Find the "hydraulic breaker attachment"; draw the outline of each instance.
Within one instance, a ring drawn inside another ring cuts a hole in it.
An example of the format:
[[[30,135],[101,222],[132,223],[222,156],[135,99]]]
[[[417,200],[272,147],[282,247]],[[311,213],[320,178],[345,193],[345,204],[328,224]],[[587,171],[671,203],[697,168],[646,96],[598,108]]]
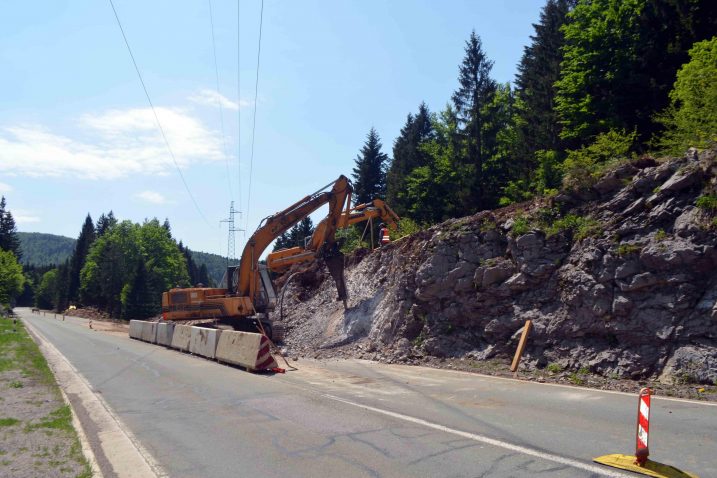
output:
[[[344,254],[339,251],[337,247],[332,251],[325,255],[324,259],[331,275],[335,282],[337,288],[338,300],[342,300],[346,310],[347,307],[348,295],[345,282],[344,269]]]

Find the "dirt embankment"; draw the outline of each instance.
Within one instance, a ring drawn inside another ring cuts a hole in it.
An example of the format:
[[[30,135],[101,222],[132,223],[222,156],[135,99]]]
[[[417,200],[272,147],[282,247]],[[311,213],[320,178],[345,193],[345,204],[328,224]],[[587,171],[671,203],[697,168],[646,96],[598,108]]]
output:
[[[714,213],[698,198],[716,195],[717,162],[714,151],[690,152],[684,157],[664,161],[642,160],[617,168],[586,190],[448,221],[370,253],[363,251],[347,259],[347,284],[351,295],[347,312],[337,301],[333,281],[318,263],[299,274],[287,288],[284,311],[287,332],[286,347],[291,354],[324,357],[352,356],[390,362],[419,363],[486,371],[505,371],[515,349],[520,330],[527,318],[535,325],[524,356],[522,373],[543,379],[583,383],[595,380],[612,389],[620,379],[651,380],[708,394],[717,382],[717,231]]]

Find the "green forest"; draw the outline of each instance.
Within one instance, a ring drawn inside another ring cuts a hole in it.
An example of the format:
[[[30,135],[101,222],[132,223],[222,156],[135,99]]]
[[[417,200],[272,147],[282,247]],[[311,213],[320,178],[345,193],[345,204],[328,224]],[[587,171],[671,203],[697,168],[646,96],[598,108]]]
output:
[[[517,68],[515,82],[502,84],[491,76],[493,62],[484,49],[479,32],[472,32],[465,41],[463,61],[456,66],[457,81],[454,91],[446,91],[446,106],[435,112],[417,98],[417,110],[408,114],[388,156],[377,131],[372,128],[355,160],[353,172],[354,199],[358,204],[382,197],[402,217],[400,235],[449,219],[569,190],[586,192],[607,169],[626,161],[684,153],[689,147],[708,148],[717,140],[717,2],[702,0],[547,0]],[[117,220],[110,211],[94,222],[88,214],[70,256],[56,267],[48,265],[54,252],[46,250],[47,261],[21,267],[22,250],[13,219],[3,198],[0,204],[0,304],[34,305],[63,311],[70,303],[98,307],[119,318],[148,317],[159,312],[161,292],[173,286],[216,282],[191,252],[172,237],[170,224],[153,219],[140,224]],[[302,245],[314,227],[308,218],[279,237],[276,248]],[[358,247],[357,232],[348,230],[344,239]]]
[[[70,305],[96,307],[107,312],[114,317],[127,319],[131,317],[146,318],[159,314],[161,293],[173,287],[201,284],[212,286],[216,283],[209,273],[206,264],[195,262],[194,253],[172,237],[169,221],[146,220],[141,224],[117,220],[112,212],[100,216],[96,223],[87,215],[77,240],[72,242],[69,255],[65,254],[59,264],[43,264],[38,258],[57,259],[51,256],[66,245],[55,240],[59,236],[22,234],[17,232],[14,219],[3,196],[0,206],[0,304],[6,307],[11,305],[32,306],[60,311],[66,310]],[[47,247],[46,251],[31,251],[32,256],[40,265],[23,260],[23,244],[38,248]]]
[[[393,141],[392,160],[383,151],[378,133],[372,128],[357,158],[353,176],[358,203],[382,196],[403,219],[408,218],[420,227],[541,196],[556,195],[559,190],[588,188],[604,171],[619,162],[642,157],[684,153],[690,147],[705,148],[717,141],[717,2],[702,0],[547,0],[529,44],[525,46],[514,83],[499,84],[491,77],[492,62],[475,30],[466,41],[463,61],[457,67],[457,83],[444,108],[434,113],[424,102],[408,115],[398,137]]]
[[[22,252],[22,263],[35,266],[45,266],[59,264],[63,262],[70,257],[74,249],[75,240],[67,237],[50,234],[31,232],[18,232],[17,234]]]

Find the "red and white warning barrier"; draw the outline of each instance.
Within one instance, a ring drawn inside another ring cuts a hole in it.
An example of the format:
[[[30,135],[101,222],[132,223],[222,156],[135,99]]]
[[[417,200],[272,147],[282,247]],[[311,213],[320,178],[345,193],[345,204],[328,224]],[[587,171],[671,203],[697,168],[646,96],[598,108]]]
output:
[[[236,331],[224,331],[219,337],[216,350],[216,357],[218,361],[241,366],[253,371],[272,370],[279,366],[270,352],[270,344],[268,338],[262,334]]]
[[[638,396],[638,413],[636,431],[636,449],[634,455],[616,454],[603,455],[593,459],[593,461],[612,467],[654,477],[673,478],[698,478],[697,475],[683,471],[673,466],[663,464],[648,459],[649,453],[648,443],[650,426],[649,426],[651,398],[653,391],[647,387],[641,389]]]
[[[649,425],[650,403],[652,392],[650,388],[642,388],[639,393],[638,414],[636,432],[636,443],[635,462],[639,465],[644,465],[649,455],[648,441],[649,439]]]

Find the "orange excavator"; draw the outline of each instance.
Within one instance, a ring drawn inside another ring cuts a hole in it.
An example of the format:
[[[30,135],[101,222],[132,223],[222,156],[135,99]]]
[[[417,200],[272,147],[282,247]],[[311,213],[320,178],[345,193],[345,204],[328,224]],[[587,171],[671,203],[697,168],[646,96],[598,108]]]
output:
[[[350,212],[352,186],[344,175],[311,195],[305,197],[283,210],[262,220],[259,226],[247,242],[238,266],[229,266],[227,272],[227,288],[174,288],[162,294],[162,314],[165,321],[194,321],[217,322],[228,325],[236,330],[253,331],[262,330],[274,341],[282,340],[283,331],[274,327],[268,316],[276,304],[276,295],[266,266],[259,263],[259,258],[267,247],[280,235],[325,204],[329,204],[329,214],[322,224],[321,241],[316,243],[314,256],[323,258],[337,286],[338,298],[346,304],[347,296],[344,277],[344,258],[336,243],[335,234],[342,217]]]
[[[293,264],[311,261],[320,256],[323,248],[328,244],[327,237],[329,233],[334,234],[335,230],[330,229],[334,219],[330,216],[326,216],[316,227],[310,239],[304,247],[295,247],[283,249],[270,253],[267,257],[267,268],[273,272],[284,272]],[[370,203],[360,204],[342,213],[337,224],[338,229],[343,229],[355,224],[376,219],[384,223],[392,230],[397,230],[397,223],[400,219],[396,213],[381,199],[375,199]],[[330,241],[332,246],[337,242]]]

